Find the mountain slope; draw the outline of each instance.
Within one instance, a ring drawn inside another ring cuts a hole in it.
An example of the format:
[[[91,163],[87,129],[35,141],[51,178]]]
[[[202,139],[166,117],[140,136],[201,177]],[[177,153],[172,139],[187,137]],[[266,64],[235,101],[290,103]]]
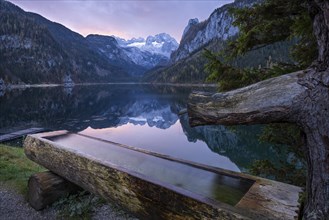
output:
[[[196,19],[190,19],[186,28],[185,29],[178,49],[172,53],[170,63],[170,65],[156,68],[149,71],[145,74],[144,79],[146,81],[152,82],[183,83],[204,83],[208,74],[205,70],[205,66],[207,61],[203,54],[204,48],[214,52],[217,52],[224,48],[228,40],[234,38],[238,33],[238,28],[232,26],[233,18],[229,13],[229,8],[234,7],[250,7],[251,5],[261,1],[262,0],[237,0],[233,3],[225,5],[217,9],[211,14],[207,20],[200,22]],[[267,64],[268,58],[275,62],[287,62],[291,61],[289,55],[289,47],[295,42],[291,41],[292,42],[281,42],[264,47],[250,52],[234,61],[234,65],[241,67],[253,67],[264,66]]]
[[[104,56],[99,55],[90,45],[84,37],[74,32],[59,24],[50,21],[37,14],[26,12],[11,3],[0,0],[0,78],[3,78],[6,83],[27,83],[31,84],[40,83],[62,83],[65,78],[70,77],[75,82],[101,82],[120,81],[129,79],[129,76],[125,70],[117,66],[111,65]]]
[[[127,53],[125,49],[120,46],[115,38],[110,36],[94,35],[87,35],[86,39],[93,47],[95,51],[108,60],[108,62],[114,65],[123,67],[131,76],[137,76],[141,75],[146,71],[147,65],[142,65],[139,63],[134,61]]]
[[[238,33],[238,29],[232,25],[233,19],[228,10],[231,7],[240,7],[247,6],[256,1],[254,0],[236,0],[234,3],[228,4],[216,9],[206,20],[201,22],[197,19],[190,19],[187,26],[185,28],[178,49],[171,54],[170,65],[151,70],[145,75],[144,79],[147,81],[157,82],[184,83],[203,83],[207,76],[207,74],[204,67],[207,62],[206,58],[203,55],[203,50],[206,49],[213,51],[218,51],[224,47],[226,40],[233,37]]]
[[[223,43],[217,40],[213,40],[201,49],[197,51],[195,51],[187,57],[183,59],[177,61],[168,66],[164,66],[153,69],[144,74],[143,80],[150,82],[163,83],[161,82],[172,83],[203,83],[208,74],[204,70],[204,66],[207,61],[203,54],[203,49],[206,48],[212,51],[216,51],[222,48]]]
[[[237,0],[233,3],[227,4],[221,7],[216,9],[205,21],[199,22],[198,19],[191,19],[185,29],[178,49],[173,53],[171,57],[171,61],[175,62],[182,59],[187,57],[191,53],[199,49],[203,46],[207,44],[214,39],[224,41],[231,37],[235,36],[238,32],[238,28],[233,26],[232,23],[234,19],[229,12],[229,8],[234,7],[247,7],[253,4],[259,0]]]

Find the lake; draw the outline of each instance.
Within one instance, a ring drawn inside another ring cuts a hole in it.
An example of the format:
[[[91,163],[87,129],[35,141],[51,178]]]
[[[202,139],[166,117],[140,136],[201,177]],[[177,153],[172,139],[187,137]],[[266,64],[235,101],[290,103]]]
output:
[[[262,126],[236,126],[232,127],[218,126],[203,126],[190,128],[187,114],[179,115],[179,111],[186,108],[188,95],[193,90],[214,91],[214,88],[173,86],[143,85],[136,84],[126,85],[113,85],[76,86],[72,88],[56,87],[16,89],[7,91],[0,95],[0,133],[5,133],[14,129],[32,127],[42,127],[54,130],[68,130],[135,147],[141,148],[178,158],[234,171],[245,172],[255,160],[266,159],[275,162],[280,160],[283,155],[278,155],[271,144],[258,142],[258,137],[262,131]]]

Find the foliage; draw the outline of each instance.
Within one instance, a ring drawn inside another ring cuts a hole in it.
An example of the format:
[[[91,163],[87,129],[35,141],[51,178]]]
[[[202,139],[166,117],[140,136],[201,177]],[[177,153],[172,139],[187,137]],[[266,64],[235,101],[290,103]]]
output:
[[[279,166],[275,166],[274,164],[267,160],[256,160],[250,169],[250,173],[254,175],[272,179],[282,182],[299,186],[305,186],[305,175],[304,169],[297,169],[296,171],[296,167],[292,164],[286,163],[282,164]]]
[[[35,173],[44,171],[46,169],[29,160],[25,155],[23,148],[13,147],[8,146],[0,144],[0,181],[7,185],[12,187],[19,192],[23,194],[27,194],[27,185],[28,179],[31,175]]]
[[[54,203],[53,205],[56,209],[60,210],[59,217],[73,219],[90,219],[91,215],[93,212],[93,208],[94,208],[104,203],[104,201],[98,197],[85,191],[82,191],[77,194],[73,194],[67,197],[65,197]]]
[[[298,62],[299,66],[303,69],[308,67],[316,58],[318,53],[317,48],[316,40],[314,35],[313,34],[313,29],[312,22],[306,10],[305,9],[302,13],[301,11],[301,16],[297,17],[294,23],[292,28],[293,30],[292,36],[296,36],[299,40],[299,43],[295,45],[292,49],[291,54],[294,59]]]
[[[277,0],[268,0],[249,8],[231,8],[230,11],[235,17],[234,25],[239,27],[240,31],[238,37],[229,42],[227,47],[223,50],[217,53],[212,54],[208,51],[205,52],[205,57],[209,60],[206,65],[206,69],[210,74],[208,78],[209,81],[217,80],[223,90],[234,89],[237,85],[244,86],[262,80],[297,70],[307,68],[315,58],[317,53],[316,42],[312,32],[312,26],[311,19],[307,12],[306,6],[306,0],[295,0],[291,1]],[[291,45],[291,55],[294,61],[289,63],[283,62],[279,62],[273,57],[272,64],[261,68],[250,68],[242,67],[237,65],[239,59],[254,50],[258,50],[271,44],[283,41],[293,41],[297,42]],[[237,76],[230,76],[233,74]]]
[[[208,62],[205,66],[206,71],[209,72],[209,76],[207,77],[207,81],[219,82],[219,91],[226,91],[246,86],[269,78],[274,77],[290,72],[297,70],[295,66],[291,64],[279,63],[272,64],[270,59],[267,68],[257,68],[253,67],[249,68],[241,68],[235,67],[231,65],[221,61],[222,59],[219,54],[215,54],[209,51],[210,50],[205,50],[204,55],[208,60]]]
[[[300,128],[296,125],[292,124],[278,123],[276,124],[271,124],[263,129],[263,134],[259,137],[260,141],[265,142],[269,142],[275,144],[277,147],[281,145],[288,145],[289,150],[295,152],[297,157],[303,157],[303,142],[301,138],[301,132]]]
[[[307,67],[316,57],[316,45],[315,38],[312,33],[312,24],[311,19],[307,11],[307,0],[293,0],[289,1],[283,0],[265,0],[262,4],[257,4],[250,8],[231,8],[230,12],[234,15],[235,20],[232,24],[240,28],[240,33],[237,39],[231,42],[227,50],[231,56],[229,57],[236,57],[243,54],[252,49],[277,42],[295,38],[299,40],[296,46],[294,46],[292,54],[294,59],[301,65],[301,69]]]

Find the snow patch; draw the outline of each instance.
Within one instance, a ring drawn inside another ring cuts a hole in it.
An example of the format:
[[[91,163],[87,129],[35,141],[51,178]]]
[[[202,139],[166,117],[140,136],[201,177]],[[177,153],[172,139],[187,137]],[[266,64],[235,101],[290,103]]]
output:
[[[161,43],[156,42],[152,42],[152,45],[157,48],[161,48],[163,46],[164,42],[159,42]]]
[[[143,48],[141,47],[145,46],[145,42],[135,42],[131,43],[125,46],[128,47],[132,47]]]
[[[129,40],[126,40],[121,38],[115,37],[120,46],[124,48],[137,48],[142,52],[147,52],[156,55],[160,55],[164,56],[169,59],[170,55],[174,51],[178,48],[178,44],[177,41],[168,34],[164,33],[163,33],[152,36],[148,36],[146,40],[143,38],[133,38]],[[129,57],[133,54],[130,53],[126,53]],[[135,53],[139,51],[134,51]],[[138,55],[134,55],[135,57]]]

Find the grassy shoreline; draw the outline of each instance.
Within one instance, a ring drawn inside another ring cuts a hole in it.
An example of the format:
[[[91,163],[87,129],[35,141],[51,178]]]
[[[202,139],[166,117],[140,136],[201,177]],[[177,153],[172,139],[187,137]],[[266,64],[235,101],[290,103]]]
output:
[[[128,219],[137,220],[114,203],[109,204],[104,200],[99,197],[84,191],[82,191],[77,194],[73,194],[67,197],[64,197],[53,204],[43,212],[37,214],[35,210],[28,210],[28,212],[37,218],[37,216],[41,217],[45,215],[53,218],[55,214],[57,219],[79,219],[88,220],[93,218],[98,219],[115,219],[119,220]],[[27,198],[27,186],[29,177],[35,173],[45,171],[46,169],[28,159],[25,155],[23,147],[17,147],[0,144],[0,186],[5,186],[5,188],[11,189],[24,197]],[[11,219],[23,219],[23,216],[19,216],[21,212],[11,212]],[[22,207],[26,207],[26,205]]]
[[[27,193],[27,185],[29,177],[33,174],[39,172],[45,171],[46,169],[39,165],[33,162],[26,157],[24,153],[24,149],[20,147],[14,147],[0,144],[0,182],[4,184],[25,196]]]

